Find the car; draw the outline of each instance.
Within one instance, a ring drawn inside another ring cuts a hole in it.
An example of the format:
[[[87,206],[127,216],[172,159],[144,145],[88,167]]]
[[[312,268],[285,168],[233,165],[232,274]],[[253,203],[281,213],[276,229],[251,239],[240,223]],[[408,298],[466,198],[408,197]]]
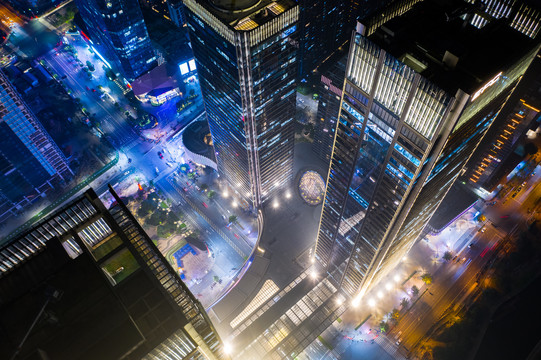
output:
[[[85,86],[86,90],[90,91],[89,90],[91,89],[87,86]]]
[[[96,92],[96,89],[92,88],[92,92]]]
[[[163,155],[159,150],[158,155],[160,159],[162,159],[165,157]]]
[[[468,248],[472,248],[474,245],[473,241],[472,244],[471,242],[468,246]]]
[[[402,341],[402,338],[400,338],[396,341],[396,345],[399,346]]]
[[[208,205],[204,202],[202,202],[203,206],[206,208],[208,208]]]
[[[234,236],[238,239],[240,239],[239,235],[235,233],[234,232]]]

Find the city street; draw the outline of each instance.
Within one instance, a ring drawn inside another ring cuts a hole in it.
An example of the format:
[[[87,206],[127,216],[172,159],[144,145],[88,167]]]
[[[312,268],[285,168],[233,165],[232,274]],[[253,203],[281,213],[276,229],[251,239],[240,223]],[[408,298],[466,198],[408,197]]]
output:
[[[314,342],[305,353],[316,351],[326,359],[347,358],[348,354],[355,353],[358,358],[369,359],[384,359],[381,354],[374,353],[374,346],[378,346],[395,359],[400,359],[414,355],[425,342],[436,325],[446,321],[463,307],[469,297],[475,295],[480,288],[479,284],[489,269],[507,235],[515,235],[526,229],[528,222],[534,218],[539,218],[541,192],[539,167],[527,179],[522,189],[513,197],[511,191],[506,198],[493,203],[493,199],[479,200],[476,206],[463,214],[439,234],[420,241],[410,252],[400,268],[394,270],[392,274],[401,274],[400,281],[406,275],[416,271],[417,276],[386,292],[381,285],[365,295],[365,301],[357,309],[351,308],[341,317],[342,323],[336,323],[323,334],[326,340],[333,339],[334,351],[317,351],[319,341]],[[397,325],[387,334],[375,338],[373,346],[359,346],[355,339],[369,339],[368,334],[371,330],[379,327],[379,323],[384,316],[394,308],[400,309],[400,300],[405,297],[409,298],[411,306],[402,316]],[[410,289],[415,278],[425,271],[432,275],[432,283],[428,286],[419,280],[415,282],[419,289],[419,297],[412,296]],[[443,261],[442,256],[445,251],[450,251],[454,256],[451,261]],[[349,335],[333,338],[332,333],[338,329]],[[475,219],[484,214],[487,219],[482,223]],[[375,304],[368,304],[368,299],[377,299]],[[359,327],[360,323],[370,316],[369,320]],[[535,187],[530,186],[537,183]]]

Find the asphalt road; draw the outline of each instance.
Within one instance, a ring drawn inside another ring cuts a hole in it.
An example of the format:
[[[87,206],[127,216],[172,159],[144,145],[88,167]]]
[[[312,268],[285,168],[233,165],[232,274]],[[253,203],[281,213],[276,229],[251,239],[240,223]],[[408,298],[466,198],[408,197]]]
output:
[[[488,221],[483,232],[477,231],[472,238],[465,238],[459,247],[464,249],[457,259],[444,264],[433,274],[433,284],[421,289],[419,300],[411,306],[410,311],[400,320],[398,325],[387,336],[394,341],[402,339],[399,346],[401,354],[406,355],[422,342],[433,326],[440,320],[451,314],[462,306],[465,299],[477,289],[478,283],[489,268],[497,250],[497,245],[508,233],[515,234],[525,229],[527,225],[527,219],[531,216],[528,212],[541,197],[541,186],[536,175],[528,180],[528,186],[513,198],[510,192],[507,201],[499,201],[494,205],[488,206],[482,211],[487,217]]]

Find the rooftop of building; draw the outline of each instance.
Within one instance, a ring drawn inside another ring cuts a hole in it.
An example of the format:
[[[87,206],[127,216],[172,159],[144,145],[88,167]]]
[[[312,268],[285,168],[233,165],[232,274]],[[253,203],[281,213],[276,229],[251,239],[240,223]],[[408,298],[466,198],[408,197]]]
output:
[[[490,20],[481,30],[470,24],[471,16],[480,11],[476,7],[461,0],[427,0],[417,4],[408,12],[387,22],[370,35],[369,39],[398,59],[440,87],[452,93],[459,89],[471,94],[500,72],[508,69],[538,43],[510,27],[508,19]]]
[[[167,66],[167,64],[163,64],[158,66],[141,76],[131,83],[133,90],[135,96],[140,96],[151,93],[155,96],[175,88],[179,88],[179,83],[176,78],[176,73],[177,67]],[[184,85],[182,90],[184,92]]]
[[[217,18],[233,30],[242,31],[248,31],[256,28],[270,21],[281,14],[289,10],[297,5],[296,1],[292,0],[196,0],[196,2],[202,6]]]

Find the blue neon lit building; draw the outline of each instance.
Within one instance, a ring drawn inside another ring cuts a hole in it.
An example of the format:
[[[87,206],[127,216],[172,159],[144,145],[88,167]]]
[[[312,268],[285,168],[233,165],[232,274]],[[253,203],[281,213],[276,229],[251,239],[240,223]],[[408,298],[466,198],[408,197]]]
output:
[[[387,22],[384,27],[359,25],[352,38],[341,105],[315,254],[316,265],[328,273],[333,282],[348,295],[359,301],[368,289],[397,265],[414,244],[450,187],[462,172],[465,165],[537,53],[538,46],[527,37],[511,29],[506,23],[498,22],[487,24],[483,30],[464,25],[460,17],[445,20],[445,11],[450,14],[453,8],[446,8],[435,1],[426,1],[416,5],[403,16]]]
[[[156,65],[156,59],[139,4],[136,0],[76,0],[77,7],[86,26],[92,44],[95,48],[115,70],[119,71],[128,81],[132,81]]]
[[[46,191],[52,189],[56,181],[68,181],[73,175],[66,158],[62,152],[21,98],[2,71],[0,70],[0,207],[0,221],[19,210],[39,197],[44,195]]]
[[[218,163],[218,170],[236,193],[250,205],[256,208],[289,185],[292,176],[297,65],[297,33],[298,7],[293,0],[243,0],[239,1],[223,0],[184,0],[191,42],[195,57],[208,120]]]

